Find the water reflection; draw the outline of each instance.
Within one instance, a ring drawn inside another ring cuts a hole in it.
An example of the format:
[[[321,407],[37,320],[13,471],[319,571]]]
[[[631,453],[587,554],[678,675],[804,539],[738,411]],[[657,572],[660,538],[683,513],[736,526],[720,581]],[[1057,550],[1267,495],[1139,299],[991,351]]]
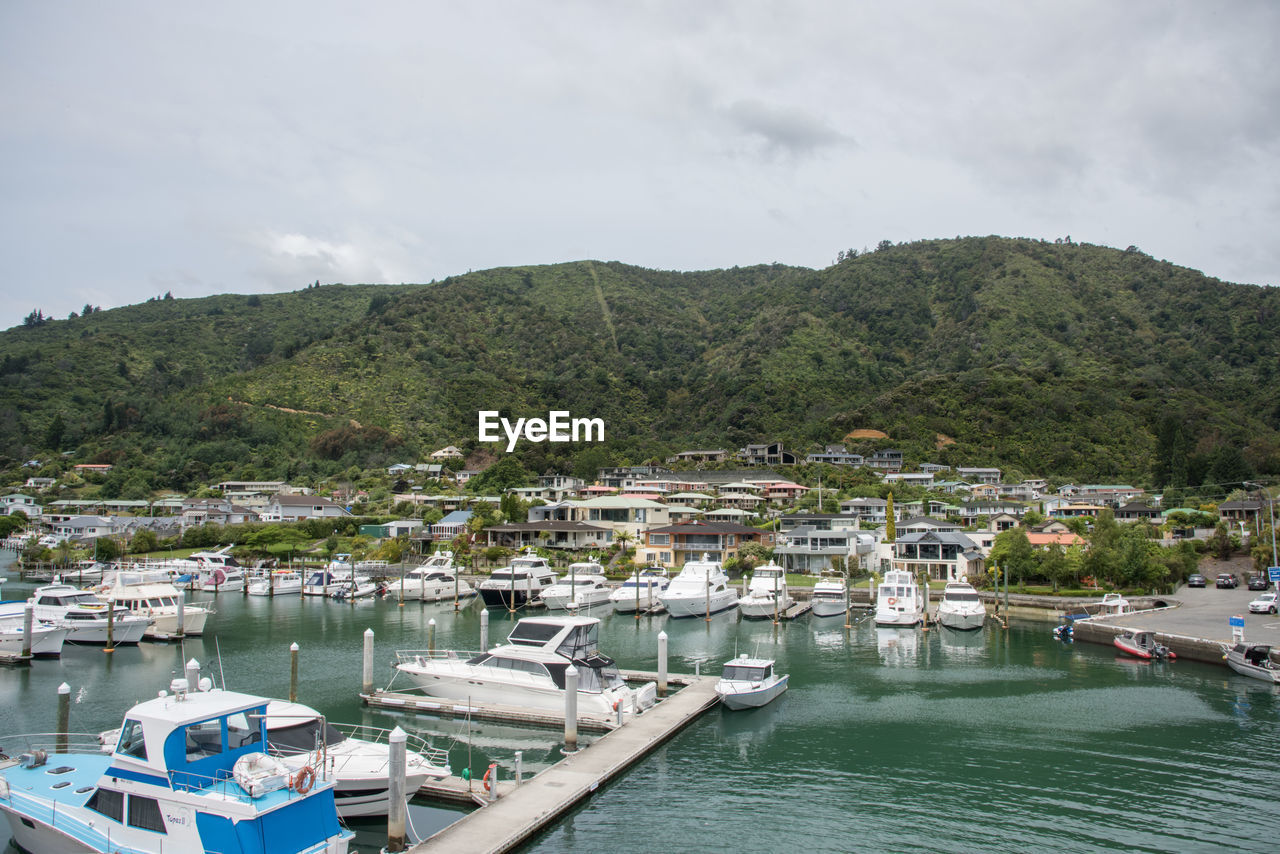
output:
[[[917,665],[920,631],[915,628],[898,628],[876,627],[875,632],[877,649],[883,664],[892,667],[913,667]]]

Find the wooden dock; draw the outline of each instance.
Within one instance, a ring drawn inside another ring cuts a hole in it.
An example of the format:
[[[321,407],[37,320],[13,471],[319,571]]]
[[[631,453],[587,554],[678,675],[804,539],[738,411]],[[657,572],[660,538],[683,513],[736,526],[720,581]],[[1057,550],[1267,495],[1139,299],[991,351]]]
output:
[[[522,845],[598,789],[630,767],[718,703],[714,676],[692,677],[682,676],[687,685],[644,713],[519,785],[499,785],[499,798],[409,849],[412,854],[430,854],[434,852],[508,852]],[[472,787],[483,791],[481,784],[471,781]]]

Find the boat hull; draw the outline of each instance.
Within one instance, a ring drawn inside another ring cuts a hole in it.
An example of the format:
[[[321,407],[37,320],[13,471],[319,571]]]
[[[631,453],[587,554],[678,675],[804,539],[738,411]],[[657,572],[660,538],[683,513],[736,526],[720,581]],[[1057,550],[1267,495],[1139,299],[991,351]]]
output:
[[[77,854],[84,852],[95,852],[95,849],[64,833],[36,819],[18,814],[0,802],[0,811],[5,814],[10,828],[13,844],[24,852],[71,852]]]
[[[178,637],[177,614],[173,612],[153,616],[143,636],[159,640],[165,640]],[[188,636],[198,636],[202,635],[209,613],[206,609],[186,606],[183,624],[183,635]]]
[[[607,604],[609,600],[609,590],[591,591],[585,594],[581,594],[576,598],[578,610],[594,608]],[[543,603],[548,610],[569,610],[570,602],[569,598],[563,595],[551,596],[542,596]]]
[[[39,625],[33,625],[30,641],[31,645],[30,652],[33,657],[59,657],[68,634],[66,629]],[[24,645],[22,627],[6,629],[0,636],[0,652],[6,656],[20,656]]]
[[[741,710],[761,707],[771,702],[786,689],[789,676],[782,676],[767,686],[763,686],[757,689],[737,690],[726,689],[722,691],[721,685],[717,685],[717,691],[720,695],[722,704],[729,710]]]
[[[937,617],[939,623],[944,627],[960,631],[970,631],[982,628],[985,622],[986,616],[985,610],[981,612],[971,612],[947,611],[940,608]]]
[[[514,706],[548,711],[563,712],[565,703],[565,690],[557,687],[548,676],[545,680],[533,678],[521,680],[519,684],[495,679],[483,668],[467,664],[462,661],[434,660],[419,667],[411,665],[399,665],[400,669],[428,696],[457,701]],[[579,714],[607,715],[612,713],[614,701],[629,699],[622,691],[588,692],[579,690],[577,698]],[[623,701],[623,708],[629,712],[631,703]]]
[[[738,604],[742,617],[746,619],[772,619],[776,616],[784,615],[787,610],[795,603],[790,597],[783,598],[775,604],[774,599],[753,599],[747,597],[739,600]]]
[[[911,627],[920,624],[923,618],[919,612],[877,608],[874,618],[875,625],[881,627]]]
[[[685,618],[712,615],[733,609],[738,606],[738,598],[732,590],[725,589],[711,593],[709,598],[704,594],[689,596],[660,596],[660,600],[672,618]]]
[[[483,588],[478,591],[486,608],[514,610],[530,605],[530,599],[527,591],[505,589],[493,589]]]
[[[846,612],[846,603],[842,600],[815,599],[811,601],[811,613],[817,617],[843,616]]]
[[[104,619],[91,621],[68,621],[75,626],[70,629],[67,638],[67,643],[90,645],[105,645],[108,641],[108,622]],[[126,620],[115,620],[112,629],[112,643],[116,645],[136,643],[143,639],[150,622],[144,618],[133,617]]]

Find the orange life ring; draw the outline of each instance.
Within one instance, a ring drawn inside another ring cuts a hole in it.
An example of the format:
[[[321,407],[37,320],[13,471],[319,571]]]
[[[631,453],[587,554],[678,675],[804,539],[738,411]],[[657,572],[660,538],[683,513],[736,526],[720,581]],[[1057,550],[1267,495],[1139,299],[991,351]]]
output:
[[[886,600],[888,605],[893,606],[897,604],[897,599],[894,597],[890,597]]]
[[[290,788],[299,794],[304,795],[309,792],[315,781],[315,773],[311,766],[303,766],[290,780]]]
[[[490,765],[482,779],[484,789],[487,791],[491,791],[490,775],[491,775],[495,767],[494,765]]]

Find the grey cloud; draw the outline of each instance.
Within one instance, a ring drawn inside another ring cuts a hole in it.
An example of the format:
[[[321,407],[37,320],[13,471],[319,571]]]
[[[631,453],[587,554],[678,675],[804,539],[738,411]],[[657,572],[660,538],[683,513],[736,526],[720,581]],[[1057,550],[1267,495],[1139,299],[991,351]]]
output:
[[[723,110],[723,115],[737,132],[761,141],[767,153],[798,157],[810,155],[820,148],[855,145],[853,138],[835,130],[824,121],[799,108],[748,99],[733,102]]]

